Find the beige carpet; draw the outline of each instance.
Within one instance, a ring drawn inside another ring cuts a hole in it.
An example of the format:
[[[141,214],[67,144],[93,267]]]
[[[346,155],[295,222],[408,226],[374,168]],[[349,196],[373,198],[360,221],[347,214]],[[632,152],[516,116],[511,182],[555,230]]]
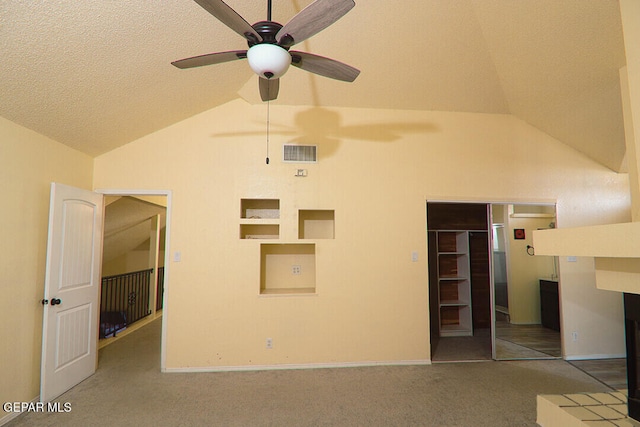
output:
[[[448,337],[442,338],[432,341],[432,362],[477,361],[483,360],[488,361],[492,359],[491,340],[490,329],[481,329],[474,331],[474,336]]]
[[[509,426],[535,426],[536,394],[560,394],[564,393],[608,391],[607,387],[568,363],[560,360],[542,361],[447,363],[424,366],[386,366],[382,367],[184,374],[160,374],[159,369],[159,350],[160,320],[156,321],[100,350],[99,368],[96,374],[62,396],[58,401],[71,403],[72,412],[56,414],[32,413],[24,414],[11,422],[10,426],[321,426]]]

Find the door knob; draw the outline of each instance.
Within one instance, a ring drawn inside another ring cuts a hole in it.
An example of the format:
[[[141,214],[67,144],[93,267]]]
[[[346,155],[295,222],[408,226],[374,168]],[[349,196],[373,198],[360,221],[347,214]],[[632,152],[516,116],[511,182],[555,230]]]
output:
[[[61,300],[57,298],[52,298],[51,301],[51,306],[53,306],[61,304]]]

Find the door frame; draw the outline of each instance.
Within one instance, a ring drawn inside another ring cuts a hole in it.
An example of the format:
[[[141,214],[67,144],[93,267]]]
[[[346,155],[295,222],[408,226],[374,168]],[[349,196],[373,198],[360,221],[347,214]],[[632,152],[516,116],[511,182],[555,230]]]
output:
[[[161,353],[160,368],[161,372],[166,372],[166,341],[167,319],[170,308],[167,303],[170,286],[170,259],[171,247],[170,243],[172,210],[172,190],[166,190],[130,189],[104,189],[100,188],[93,191],[106,196],[166,196],[167,200],[166,213],[165,244],[164,267],[164,280],[163,303],[162,317],[161,338]]]
[[[489,198],[477,197],[463,198],[436,196],[425,196],[424,214],[426,232],[425,233],[427,253],[429,253],[427,211],[426,207],[428,203],[479,203],[488,205],[489,221],[489,227],[491,227],[492,206],[497,204],[538,205],[554,205],[555,211],[556,227],[558,223],[558,199],[530,198]],[[494,281],[493,268],[490,271],[491,327],[491,346],[492,360],[499,360],[496,355],[495,316],[495,285]],[[493,243],[491,233],[489,233],[489,263],[493,265],[492,255]],[[561,333],[560,338],[561,355],[560,359],[564,359],[564,339]],[[430,324],[429,333],[429,338],[430,346],[433,341],[432,333]],[[562,301],[560,301],[560,320],[562,329]],[[431,311],[431,300],[427,306]],[[557,278],[560,286],[560,277]],[[427,292],[430,298],[430,291]],[[429,268],[427,261],[427,269]],[[433,352],[433,348],[429,351]],[[431,285],[428,280],[428,285]]]
[[[486,206],[487,220],[487,227],[490,227],[491,213],[491,203],[483,199],[474,200],[462,199],[448,199],[440,197],[436,198],[427,197],[425,201],[425,227],[426,231],[425,235],[427,239],[427,269],[430,269],[429,261],[431,258],[429,243],[429,237],[428,206],[431,203],[469,204],[478,204]],[[495,343],[495,298],[493,270],[491,267],[489,270],[489,299],[490,321],[491,360],[496,360]],[[492,256],[491,249],[492,247],[491,234],[487,228],[488,236],[487,248],[488,256],[488,263],[492,267]],[[431,281],[431,273],[429,270],[428,279],[428,294],[431,299],[431,291],[433,284]],[[430,345],[434,345],[432,325],[429,326],[429,339]],[[429,319],[432,320],[432,316],[431,312],[432,306],[432,301],[429,301]],[[430,357],[433,358],[433,347],[430,350]]]

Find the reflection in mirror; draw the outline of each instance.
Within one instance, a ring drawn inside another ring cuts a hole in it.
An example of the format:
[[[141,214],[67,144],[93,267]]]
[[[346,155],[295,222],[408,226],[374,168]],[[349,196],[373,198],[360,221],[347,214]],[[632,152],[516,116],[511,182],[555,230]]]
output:
[[[548,256],[536,256],[532,241],[532,230],[555,228],[555,205],[503,204],[492,204],[491,209],[492,235],[492,258],[494,293],[494,346],[496,359],[536,359],[561,357],[558,287],[558,271],[556,258]]]

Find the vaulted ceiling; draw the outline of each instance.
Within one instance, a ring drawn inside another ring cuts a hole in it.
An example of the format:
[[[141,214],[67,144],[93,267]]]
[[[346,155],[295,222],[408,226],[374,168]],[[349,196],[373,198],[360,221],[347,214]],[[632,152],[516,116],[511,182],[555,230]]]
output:
[[[362,70],[355,83],[345,83],[317,76],[292,67],[281,80],[280,95],[274,104],[330,107],[351,107],[512,114],[614,170],[621,171],[625,152],[618,70],[626,64],[618,2],[614,0],[428,0],[405,2],[382,0],[357,0],[355,8],[333,25],[294,48],[335,59]],[[181,71],[171,65],[170,61],[211,52],[246,49],[246,42],[192,0],[128,1],[82,0],[4,1],[0,10],[0,39],[3,53],[0,68],[0,115],[8,119],[93,156],[98,155],[188,117],[237,98],[260,104],[256,78],[244,60]],[[266,19],[267,0],[229,0],[225,1],[250,23]],[[284,24],[312,0],[273,0],[273,19]]]

